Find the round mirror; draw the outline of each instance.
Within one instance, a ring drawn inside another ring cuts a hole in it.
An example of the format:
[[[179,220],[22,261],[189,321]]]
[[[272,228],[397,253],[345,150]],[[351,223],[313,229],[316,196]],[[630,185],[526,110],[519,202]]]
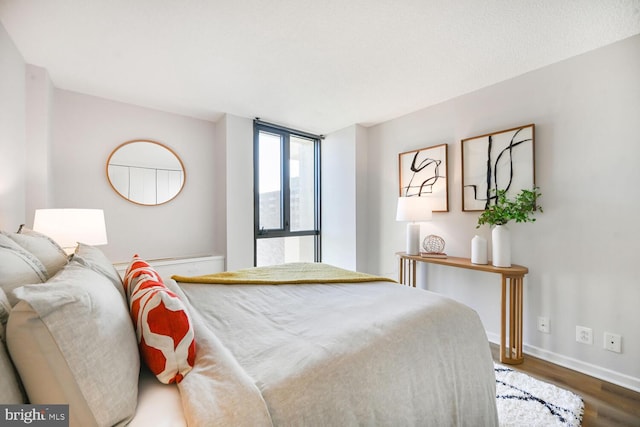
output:
[[[184,166],[177,154],[167,147],[157,142],[148,140],[136,140],[122,143],[112,152],[107,161],[107,177],[112,188],[122,197],[134,203],[145,205],[158,205],[168,202],[177,196],[184,186],[185,180]]]

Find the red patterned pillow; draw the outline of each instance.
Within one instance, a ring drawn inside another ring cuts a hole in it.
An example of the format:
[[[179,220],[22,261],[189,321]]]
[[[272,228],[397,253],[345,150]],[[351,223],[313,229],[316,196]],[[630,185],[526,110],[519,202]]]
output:
[[[132,270],[131,276],[125,285],[128,290],[130,311],[134,323],[140,351],[142,358],[149,368],[163,384],[178,383],[192,368],[194,364],[196,347],[193,326],[185,307],[181,300],[162,283],[157,274],[148,264],[136,256],[132,262],[137,264]]]
[[[123,283],[127,299],[129,299],[131,294],[129,285],[133,279],[138,277],[143,274],[146,274],[156,279],[157,281],[162,282],[161,278],[155,270],[144,260],[140,258],[138,254],[135,254],[125,272]]]

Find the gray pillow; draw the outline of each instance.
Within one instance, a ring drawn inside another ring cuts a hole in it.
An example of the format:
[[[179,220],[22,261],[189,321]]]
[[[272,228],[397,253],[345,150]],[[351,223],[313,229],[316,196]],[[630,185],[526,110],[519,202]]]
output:
[[[5,326],[8,319],[11,310],[11,306],[8,300],[4,291],[0,287],[0,325]],[[4,329],[0,329],[0,340],[4,341]]]
[[[24,249],[4,233],[0,233],[0,288],[4,290],[11,306],[15,305],[17,301],[13,294],[13,290],[25,284],[41,283],[46,281],[49,277],[47,270],[43,264],[32,254]]]
[[[7,353],[5,342],[5,325],[9,315],[11,308],[5,295],[3,290],[0,288],[0,377],[2,380],[2,385],[0,388],[0,404],[20,404],[25,402],[16,374],[15,369]]]
[[[26,402],[21,391],[13,365],[7,353],[6,348],[4,343],[0,343],[0,376],[2,383],[2,387],[0,387],[0,404],[21,404]],[[0,326],[0,328],[4,328],[4,326]]]
[[[61,247],[52,239],[45,235],[29,229],[23,226],[19,233],[11,233],[7,235],[24,249],[38,258],[46,268],[49,277],[53,277],[68,261],[69,257]]]
[[[135,414],[140,363],[136,337],[127,306],[110,281],[105,276],[72,260],[53,278],[46,284],[24,286],[16,290],[16,295],[21,301],[12,309],[7,326],[7,347],[21,378],[30,402],[34,404],[69,404],[70,425],[92,425],[109,426],[126,424]]]

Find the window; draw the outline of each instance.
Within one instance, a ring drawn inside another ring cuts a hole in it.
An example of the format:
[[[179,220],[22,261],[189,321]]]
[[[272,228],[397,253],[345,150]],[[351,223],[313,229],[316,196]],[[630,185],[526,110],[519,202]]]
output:
[[[254,127],[254,161],[255,183],[254,187],[255,259],[255,266],[273,265],[288,262],[320,262],[320,187],[320,137],[313,135],[269,124],[256,120]]]

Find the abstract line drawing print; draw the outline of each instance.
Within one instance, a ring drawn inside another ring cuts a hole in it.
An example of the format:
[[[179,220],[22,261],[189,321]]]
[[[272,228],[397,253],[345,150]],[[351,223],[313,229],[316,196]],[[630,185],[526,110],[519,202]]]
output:
[[[508,197],[513,197],[523,189],[531,189],[535,186],[534,159],[534,124],[461,140],[462,150],[462,177],[463,211],[483,211],[495,202],[497,190],[505,190]]]
[[[433,212],[448,212],[447,157],[447,143],[434,146],[405,152],[399,154],[399,196],[404,197],[412,197],[417,196],[430,198]]]

